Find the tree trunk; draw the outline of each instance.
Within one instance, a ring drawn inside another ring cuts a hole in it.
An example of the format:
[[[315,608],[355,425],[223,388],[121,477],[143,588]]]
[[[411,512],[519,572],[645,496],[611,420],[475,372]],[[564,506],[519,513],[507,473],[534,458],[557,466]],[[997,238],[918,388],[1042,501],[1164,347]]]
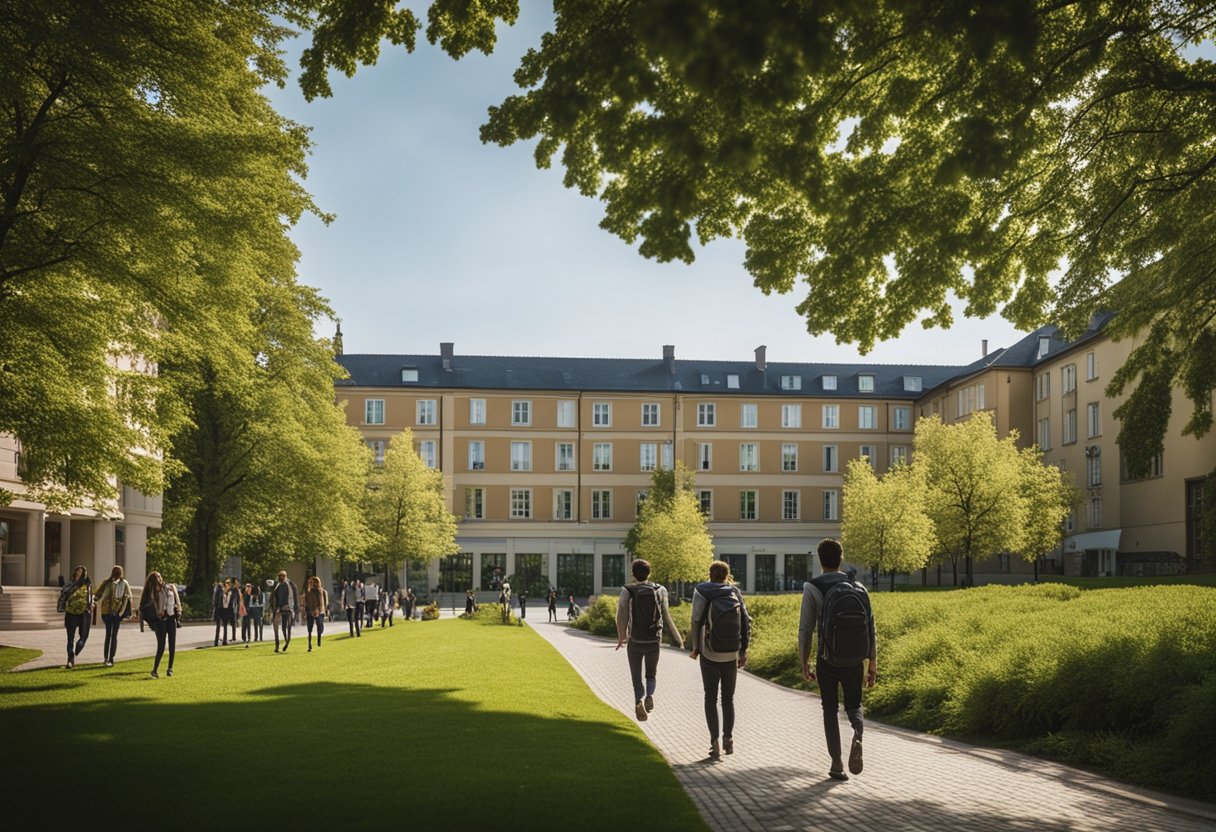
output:
[[[893,592],[895,591],[895,578],[896,574],[894,570],[890,570],[890,591]]]
[[[927,566],[922,567],[922,587],[927,587],[928,585]]]
[[[1033,560],[1034,566],[1034,583],[1038,584],[1039,578],[1039,558],[1037,557]]]
[[[953,586],[958,587],[958,563],[957,559],[952,559]]]
[[[190,569],[189,582],[186,595],[204,594],[215,581],[218,571],[215,559],[215,541],[211,533],[211,524],[209,518],[200,518],[196,515],[192,523],[193,528],[189,538],[191,543],[188,560]]]
[[[942,586],[942,566],[940,562],[937,565],[937,585],[938,587]]]
[[[965,559],[965,582],[967,587],[970,588],[974,586],[973,569],[972,557],[968,554]]]

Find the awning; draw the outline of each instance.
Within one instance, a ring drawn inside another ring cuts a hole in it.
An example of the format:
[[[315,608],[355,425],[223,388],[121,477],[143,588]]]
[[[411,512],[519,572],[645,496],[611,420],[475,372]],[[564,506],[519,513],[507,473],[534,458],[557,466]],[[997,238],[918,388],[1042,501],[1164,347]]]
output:
[[[1118,550],[1121,536],[1121,529],[1097,531],[1073,535],[1065,538],[1063,544],[1064,552],[1078,552],[1088,550]]]

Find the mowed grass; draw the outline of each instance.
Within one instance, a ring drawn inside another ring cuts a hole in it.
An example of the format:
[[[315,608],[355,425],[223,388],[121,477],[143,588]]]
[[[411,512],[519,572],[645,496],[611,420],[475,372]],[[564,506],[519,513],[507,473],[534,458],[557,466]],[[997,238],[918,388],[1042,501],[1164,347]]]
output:
[[[628,718],[599,701],[561,656],[531,629],[477,621],[405,622],[352,639],[336,625],[321,649],[308,654],[303,634],[294,637],[290,652],[275,656],[271,644],[180,652],[171,678],[150,679],[150,658],[121,663],[110,669],[94,666],[9,673],[0,678],[0,731],[6,739],[2,773],[8,819],[52,818],[57,829],[89,826],[117,800],[124,817],[136,811],[143,825],[188,829],[225,829],[267,828],[281,807],[281,822],[321,829],[345,829],[374,817],[376,824],[456,829],[489,824],[502,829],[574,828],[704,830],[706,826],[663,758]]]

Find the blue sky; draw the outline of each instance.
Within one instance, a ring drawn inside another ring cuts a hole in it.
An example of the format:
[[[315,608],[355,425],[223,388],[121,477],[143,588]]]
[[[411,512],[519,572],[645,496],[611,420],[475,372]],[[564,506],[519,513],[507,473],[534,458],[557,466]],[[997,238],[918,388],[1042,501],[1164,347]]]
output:
[[[751,360],[756,345],[767,344],[769,361],[862,361],[855,347],[835,344],[833,336],[811,337],[794,309],[805,293],[765,297],[742,267],[744,248],[738,241],[718,241],[698,251],[695,264],[655,263],[598,227],[602,205],[562,186],[560,165],[543,172],[534,167],[531,143],[507,148],[481,144],[477,134],[489,107],[516,91],[511,77],[523,52],[537,41],[551,20],[546,4],[526,2],[515,27],[502,27],[494,56],[473,54],[456,63],[422,37],[414,55],[386,45],[377,67],[363,67],[353,79],[332,76],[333,98],[306,103],[294,83],[268,93],[281,113],[312,128],[315,147],[306,184],[322,208],[338,217],[330,226],[308,217],[292,233],[301,251],[300,280],[323,291],[342,321],[347,353],[436,353],[440,341],[454,341],[457,354],[661,357],[662,344],[675,344],[677,358]],[[881,344],[863,360],[893,363],[965,363],[978,358],[983,337],[994,347],[1008,345],[1019,335],[1002,319],[968,320],[959,315],[951,331],[908,329],[898,340]]]

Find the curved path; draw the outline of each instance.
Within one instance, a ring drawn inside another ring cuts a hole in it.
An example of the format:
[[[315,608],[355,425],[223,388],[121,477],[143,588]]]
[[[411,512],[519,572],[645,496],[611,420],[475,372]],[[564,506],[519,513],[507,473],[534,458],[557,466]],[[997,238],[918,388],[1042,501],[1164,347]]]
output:
[[[659,665],[655,710],[641,728],[666,757],[710,826],[716,830],[904,830],[1103,830],[1120,829],[1211,832],[1216,826],[1216,806],[1188,801],[1123,785],[1082,771],[1008,751],[981,748],[870,722],[866,726],[865,771],[844,784],[829,780],[818,698],[741,673],[736,694],[735,754],[709,763],[699,670],[685,652],[664,647]],[[624,651],[614,652],[615,643],[557,624],[529,620],[529,624],[570,662],[602,700],[633,717],[633,700]],[[842,722],[842,738],[852,736],[846,721]]]

